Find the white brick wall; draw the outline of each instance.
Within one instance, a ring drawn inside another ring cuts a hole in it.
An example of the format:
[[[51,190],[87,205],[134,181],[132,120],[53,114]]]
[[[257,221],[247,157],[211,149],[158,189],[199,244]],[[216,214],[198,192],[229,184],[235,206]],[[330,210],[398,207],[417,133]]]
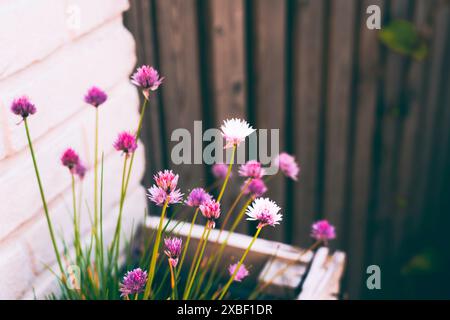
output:
[[[138,91],[129,82],[129,76],[135,63],[134,40],[128,31],[123,27],[121,13],[129,7],[127,0],[74,0],[70,1],[52,0],[31,1],[27,0],[5,0],[0,2],[0,29],[9,32],[0,32],[0,132],[0,299],[34,298],[35,292],[38,298],[43,298],[54,286],[53,276],[45,269],[45,265],[53,265],[55,261],[27,143],[23,125],[16,125],[19,119],[8,110],[13,97],[26,93],[36,105],[38,112],[28,119],[50,211],[59,240],[70,240],[72,235],[70,177],[66,169],[61,166],[59,160],[62,151],[69,146],[77,150],[84,161],[91,167],[93,163],[94,108],[83,103],[83,97],[89,86],[96,85],[104,89],[109,97],[106,103],[100,107],[100,149],[105,153],[104,203],[106,238],[110,237],[117,214],[117,209],[123,157],[111,147],[118,131],[135,129],[138,119]],[[144,148],[140,144],[137,151],[132,179],[129,186],[129,195],[124,214],[124,226],[130,228],[133,220],[137,222],[143,218],[145,206],[145,193],[139,182],[144,170]],[[83,196],[88,203],[93,203],[93,171],[89,170],[83,184]],[[82,210],[82,233],[87,238],[90,231],[87,211],[83,203]],[[79,28],[72,28],[76,13],[80,13]]]

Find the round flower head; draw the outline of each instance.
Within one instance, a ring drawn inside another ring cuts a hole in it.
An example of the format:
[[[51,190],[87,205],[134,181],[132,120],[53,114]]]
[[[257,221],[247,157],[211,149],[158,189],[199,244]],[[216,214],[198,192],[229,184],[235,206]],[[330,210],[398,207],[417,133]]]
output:
[[[118,136],[115,142],[114,143],[114,148],[119,151],[121,151],[125,154],[128,155],[132,153],[136,150],[137,146],[137,144],[135,136],[127,132],[123,132],[118,135]]]
[[[278,166],[281,171],[288,177],[296,181],[297,181],[300,169],[298,165],[293,156],[283,152],[278,155],[275,159],[275,165]]]
[[[121,297],[137,294],[142,292],[146,284],[147,280],[147,272],[138,268],[133,270],[126,273],[120,286]]]
[[[97,107],[104,103],[107,99],[107,96],[105,92],[97,87],[93,86],[88,90],[88,91],[84,98],[84,101],[89,104],[95,107]]]
[[[84,179],[87,169],[85,165],[80,161],[76,164],[75,169],[75,173],[81,180]]]
[[[224,121],[223,125],[221,127],[222,134],[226,141],[225,148],[229,148],[238,145],[245,140],[246,137],[255,131],[246,121],[239,119],[234,118],[230,120],[230,119]]]
[[[164,241],[166,249],[164,252],[169,258],[169,263],[173,266],[171,267],[176,267],[178,262],[178,259],[181,253],[182,244],[182,240],[181,238],[173,237],[172,238],[168,237]]]
[[[254,178],[258,179],[263,177],[265,172],[261,165],[261,163],[255,160],[251,160],[240,166],[239,173],[241,176],[245,177]]]
[[[326,242],[329,240],[334,239],[336,236],[335,231],[335,227],[332,225],[326,220],[322,220],[315,222],[312,226],[311,231],[311,235],[314,239],[319,240]]]
[[[246,213],[248,216],[247,220],[259,221],[258,228],[261,228],[267,225],[274,226],[279,223],[282,219],[282,215],[278,213],[280,211],[280,207],[273,201],[267,198],[257,198],[247,209]]]
[[[214,164],[212,167],[212,173],[214,176],[215,177],[219,179],[223,179],[226,177],[228,169],[228,167],[227,165],[222,163],[217,163],[219,164]],[[230,171],[230,178],[232,174]]]
[[[136,72],[132,76],[131,82],[137,86],[142,88],[144,94],[147,99],[150,91],[156,91],[161,84],[164,78],[161,78],[157,70],[147,65],[142,65],[144,66],[139,67]]]
[[[234,281],[240,282],[246,277],[249,275],[249,272],[243,263],[241,265],[234,278]],[[231,277],[234,274],[238,265],[238,263],[234,263],[236,264],[232,264],[228,267],[228,271]]]
[[[176,204],[177,203],[181,203],[183,194],[177,189],[178,190],[169,191],[165,190],[162,188],[155,185],[152,186],[152,187],[148,189],[148,195],[147,193],[148,198],[158,206],[163,206],[167,199],[168,199],[168,205]]]
[[[252,179],[249,184],[247,179],[241,187],[241,189],[244,193],[245,194],[251,194],[255,197],[259,197],[266,193],[268,189],[267,188],[263,180],[261,179]]]
[[[185,200],[186,205],[187,205],[191,207],[198,207],[206,201],[212,199],[211,195],[206,192],[203,188],[194,188],[190,193],[186,201]]]
[[[208,227],[212,229],[213,228],[215,227],[215,220],[216,220],[220,217],[221,211],[220,207],[220,203],[219,203],[212,199],[209,199],[199,206],[200,210],[205,218],[208,219]]]
[[[11,105],[11,110],[14,114],[19,115],[24,119],[33,114],[36,112],[36,108],[34,104],[32,104],[26,96],[23,96],[18,98],[14,99]]]
[[[166,170],[162,171],[159,171],[155,176],[154,174],[154,179],[157,186],[165,190],[172,190],[176,189],[179,177],[179,175],[178,174],[174,174],[172,170]]]
[[[69,148],[67,149],[66,149],[61,157],[61,161],[64,167],[65,166],[67,167],[72,171],[73,168],[74,169],[79,162],[79,157],[78,155],[73,149]]]

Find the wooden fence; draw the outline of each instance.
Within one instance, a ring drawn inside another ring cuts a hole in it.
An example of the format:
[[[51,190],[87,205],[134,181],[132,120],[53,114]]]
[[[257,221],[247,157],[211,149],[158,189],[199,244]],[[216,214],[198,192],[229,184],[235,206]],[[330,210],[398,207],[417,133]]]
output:
[[[201,165],[185,165],[175,166],[170,163],[170,133],[177,128],[186,128],[192,132],[194,120],[203,120],[203,129],[217,127],[225,119],[233,117],[245,118],[257,128],[280,128],[280,148],[294,154],[301,166],[300,180],[295,183],[280,177],[271,180],[269,195],[283,207],[285,219],[281,227],[266,233],[266,237],[305,246],[310,245],[309,231],[312,221],[325,217],[337,226],[338,238],[332,245],[346,251],[349,259],[345,286],[350,298],[363,297],[367,265],[374,264],[384,266],[398,257],[406,240],[414,237],[423,226],[437,220],[445,198],[443,194],[449,171],[450,103],[449,59],[450,55],[449,3],[445,1],[415,0],[161,0],[131,0],[131,7],[125,16],[125,22],[137,40],[138,62],[156,66],[167,79],[154,99],[146,120],[144,136],[148,159],[148,175],[144,183],[150,183],[150,173],[168,165],[181,174],[184,191],[195,185],[210,185],[213,181],[208,168]],[[366,28],[366,8],[373,4],[381,6],[383,25],[394,19],[406,19],[411,21],[428,37],[429,54],[425,60],[417,61],[395,53],[380,43],[377,31]],[[227,206],[235,194],[230,191],[225,201]],[[233,187],[238,193],[238,184],[234,181]]]

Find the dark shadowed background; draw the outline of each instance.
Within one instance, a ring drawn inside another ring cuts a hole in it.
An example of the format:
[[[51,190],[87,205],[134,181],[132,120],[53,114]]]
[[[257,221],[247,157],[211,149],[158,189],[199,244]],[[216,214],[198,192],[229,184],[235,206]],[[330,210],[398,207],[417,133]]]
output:
[[[266,233],[265,237],[305,247],[310,246],[309,231],[312,222],[320,218],[329,219],[337,228],[338,238],[331,246],[348,254],[347,272],[344,281],[343,298],[417,298],[450,297],[447,281],[449,246],[448,238],[450,175],[450,83],[449,79],[450,37],[450,2],[443,0],[191,0],[131,0],[131,7],[125,16],[126,24],[136,39],[139,64],[155,65],[167,80],[153,99],[143,135],[148,159],[148,168],[144,183],[149,186],[152,172],[169,166],[181,175],[180,184],[185,191],[194,186],[213,184],[210,168],[202,165],[172,165],[170,159],[170,133],[177,128],[193,129],[193,120],[203,120],[203,129],[218,127],[225,118],[238,117],[246,119],[256,128],[280,128],[281,149],[295,155],[301,167],[300,180],[295,183],[280,176],[270,181],[268,196],[281,205],[285,217],[282,226]],[[373,292],[366,288],[366,267],[372,264],[380,265],[382,273],[382,290]],[[366,28],[367,6],[380,5],[384,33]],[[226,207],[239,191],[236,177],[224,201]]]

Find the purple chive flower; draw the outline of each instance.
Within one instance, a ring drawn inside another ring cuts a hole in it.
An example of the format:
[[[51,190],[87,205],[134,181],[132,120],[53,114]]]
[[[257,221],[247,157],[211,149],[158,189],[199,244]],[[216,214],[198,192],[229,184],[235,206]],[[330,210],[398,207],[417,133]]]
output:
[[[145,95],[148,99],[149,91],[153,91],[157,90],[160,85],[161,85],[164,78],[159,76],[159,74],[157,70],[147,65],[144,65],[136,69],[138,70],[133,74],[131,78],[131,82],[137,86],[142,88]]]
[[[240,176],[258,179],[263,177],[265,172],[261,165],[261,163],[255,160],[251,160],[240,166],[239,172]]]
[[[248,182],[248,178],[244,183],[241,188],[242,191],[243,189],[244,194],[250,194],[254,196],[255,197],[259,197],[266,193],[268,189],[267,188],[263,180],[261,179],[252,179],[249,184]]]
[[[24,119],[33,114],[37,111],[35,105],[31,103],[27,96],[24,96],[14,99],[11,105],[11,110],[14,114],[19,115]]]
[[[147,193],[148,198],[158,206],[163,206],[167,199],[168,197],[168,205],[179,203],[183,200],[182,199],[183,194],[177,189],[178,190],[169,191],[169,192],[160,187],[153,185],[152,187],[148,189],[148,195]]]
[[[107,97],[106,93],[102,90],[95,86],[92,86],[88,91],[84,98],[84,101],[89,104],[95,107],[97,107],[104,103],[107,99]]]
[[[164,241],[166,249],[164,252],[169,258],[169,262],[174,269],[176,267],[178,263],[178,259],[181,253],[182,244],[182,240],[181,238],[173,237],[169,237],[164,239]]]
[[[217,163],[219,164],[214,164],[212,168],[212,174],[218,179],[223,179],[226,177],[228,169],[228,167],[227,165],[222,163]],[[232,174],[230,171],[230,178]]]
[[[61,157],[61,161],[63,165],[64,166],[68,167],[71,171],[74,169],[79,162],[79,158],[78,154],[71,148],[67,148],[69,149],[66,149]]]
[[[335,227],[332,225],[326,220],[321,220],[316,222],[312,225],[311,232],[311,237],[312,237],[317,240],[327,242],[327,241],[335,238],[336,236],[335,231]]]
[[[299,172],[300,172],[300,169],[294,157],[284,152],[281,152],[275,159],[275,165],[278,166],[281,171],[288,177],[296,181],[297,181]]]
[[[141,293],[143,290],[147,281],[147,272],[140,269],[141,268],[137,268],[133,270],[128,272],[127,272],[123,279],[123,281],[120,286],[121,297]]]
[[[135,151],[137,147],[137,144],[135,136],[130,133],[126,132],[122,132],[121,134],[120,132],[114,144],[114,147],[116,150],[121,151],[127,156]]]
[[[247,209],[246,213],[248,216],[247,220],[254,220],[259,221],[257,228],[261,228],[268,225],[273,227],[278,224],[282,219],[282,215],[278,213],[280,211],[280,207],[273,201],[267,198],[257,198]]]
[[[209,199],[199,206],[201,212],[203,216],[207,219],[208,219],[207,226],[212,229],[215,227],[215,220],[217,220],[220,216],[221,212],[220,203],[219,203],[212,199]]]
[[[172,190],[176,189],[179,177],[179,175],[178,174],[174,174],[172,170],[163,170],[165,171],[160,171],[155,175],[154,176],[154,180],[157,186],[167,191],[168,190]]]
[[[80,161],[76,164],[75,169],[75,174],[82,180],[84,179],[87,169],[85,165]]]
[[[249,272],[243,263],[241,265],[234,278],[234,281],[240,282],[246,277],[249,275]],[[228,270],[231,277],[235,272],[238,265],[238,263],[234,263],[236,264],[231,264],[228,268]]]
[[[190,193],[186,201],[185,200],[186,205],[190,206],[191,207],[198,207],[205,202],[212,199],[212,196],[206,192],[203,188],[194,188]]]

